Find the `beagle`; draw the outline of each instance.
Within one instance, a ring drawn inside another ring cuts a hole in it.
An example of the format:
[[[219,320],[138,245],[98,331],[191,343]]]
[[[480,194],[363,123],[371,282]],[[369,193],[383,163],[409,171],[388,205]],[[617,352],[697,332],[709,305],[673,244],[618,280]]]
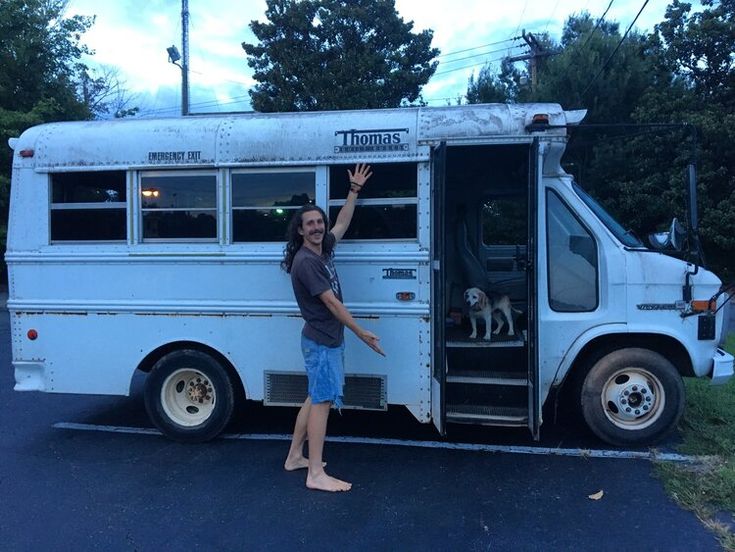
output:
[[[469,309],[469,316],[472,328],[472,332],[469,337],[474,340],[477,336],[477,318],[483,318],[485,322],[485,331],[484,340],[491,340],[491,320],[494,319],[498,325],[493,334],[498,335],[505,321],[509,326],[508,335],[515,335],[514,324],[511,311],[522,312],[512,307],[510,299],[507,295],[492,296],[490,297],[478,288],[474,287],[466,290],[464,294],[464,299]],[[500,315],[501,312],[504,316],[505,320]]]

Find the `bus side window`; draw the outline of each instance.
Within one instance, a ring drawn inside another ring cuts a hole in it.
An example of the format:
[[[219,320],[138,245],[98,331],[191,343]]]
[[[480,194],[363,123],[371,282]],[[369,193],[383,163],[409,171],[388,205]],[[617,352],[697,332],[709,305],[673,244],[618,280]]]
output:
[[[50,237],[51,243],[83,241],[125,241],[127,237],[126,226],[126,183],[124,171],[97,171],[93,172],[51,173]]]
[[[315,203],[315,172],[302,170],[295,171],[282,170],[274,171],[261,170],[232,172],[232,220],[233,242],[281,242],[286,240],[287,226],[292,216],[302,205]]]
[[[552,309],[559,312],[586,312],[596,310],[598,303],[598,255],[596,245],[592,236],[575,215],[562,201],[556,193],[547,190],[547,233],[548,255],[549,301]],[[585,244],[584,248],[577,247],[579,243]]]
[[[416,239],[418,231],[417,207],[418,203],[418,172],[416,163],[394,163],[390,164],[371,164],[373,175],[358,197],[359,206],[355,211],[352,221],[344,239],[358,240],[367,239]],[[337,215],[347,196],[349,189],[348,170],[354,170],[354,165],[336,165],[330,167],[329,178],[329,221],[333,225]]]
[[[143,173],[140,181],[143,240],[164,240],[168,241],[195,240],[214,241],[217,237],[216,173],[207,171],[159,171]]]

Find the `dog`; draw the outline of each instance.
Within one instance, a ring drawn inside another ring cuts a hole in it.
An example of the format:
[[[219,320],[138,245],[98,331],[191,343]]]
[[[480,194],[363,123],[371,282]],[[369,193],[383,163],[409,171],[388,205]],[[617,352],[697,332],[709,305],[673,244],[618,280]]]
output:
[[[469,316],[472,328],[472,332],[469,337],[473,339],[477,338],[477,319],[480,318],[484,319],[485,325],[485,331],[484,340],[491,340],[491,320],[494,319],[498,325],[493,334],[498,335],[505,322],[507,322],[509,328],[508,335],[515,335],[514,324],[512,312],[520,313],[520,311],[512,307],[511,301],[507,295],[489,296],[479,288],[473,287],[466,290],[464,294],[464,299],[469,309]],[[501,312],[505,319],[500,316]]]

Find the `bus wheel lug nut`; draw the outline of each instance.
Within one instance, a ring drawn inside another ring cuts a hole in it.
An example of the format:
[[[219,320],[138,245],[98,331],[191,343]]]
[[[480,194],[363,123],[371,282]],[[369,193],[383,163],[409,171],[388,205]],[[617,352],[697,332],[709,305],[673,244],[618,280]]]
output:
[[[629,407],[628,406],[625,410],[627,411],[625,412],[630,412],[633,410]]]

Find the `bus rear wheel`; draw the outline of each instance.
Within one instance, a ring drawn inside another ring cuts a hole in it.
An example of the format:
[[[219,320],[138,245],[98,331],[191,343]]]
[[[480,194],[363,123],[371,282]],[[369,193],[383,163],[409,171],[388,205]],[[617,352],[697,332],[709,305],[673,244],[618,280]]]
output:
[[[640,446],[652,444],[661,440],[674,429],[684,409],[685,395],[682,379],[673,364],[660,354],[650,350],[638,348],[627,348],[611,352],[600,359],[592,366],[583,383],[581,393],[581,403],[584,419],[592,431],[601,439],[616,446]]]
[[[234,407],[234,388],[227,372],[220,362],[206,353],[196,350],[187,349],[168,353],[156,362],[146,380],[144,395],[146,409],[154,425],[166,436],[176,441],[193,443],[208,441],[220,434],[231,419]]]

